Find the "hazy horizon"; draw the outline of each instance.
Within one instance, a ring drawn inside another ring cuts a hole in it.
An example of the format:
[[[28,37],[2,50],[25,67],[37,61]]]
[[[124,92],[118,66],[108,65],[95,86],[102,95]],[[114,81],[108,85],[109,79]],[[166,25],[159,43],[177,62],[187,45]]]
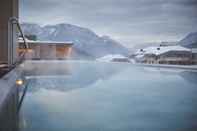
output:
[[[20,17],[22,22],[26,22],[35,23],[42,25],[52,25],[61,23],[65,23],[79,26],[91,29],[100,36],[105,35],[109,36],[118,41],[127,47],[131,47],[137,44],[144,43],[154,42],[171,41],[178,41],[185,37],[188,33],[197,31],[197,25],[196,27],[197,17],[197,1],[193,0],[123,0],[119,1],[115,0],[85,0],[87,1],[73,0],[66,1],[58,0],[37,0],[36,2],[31,0],[26,0],[24,1],[20,0]]]

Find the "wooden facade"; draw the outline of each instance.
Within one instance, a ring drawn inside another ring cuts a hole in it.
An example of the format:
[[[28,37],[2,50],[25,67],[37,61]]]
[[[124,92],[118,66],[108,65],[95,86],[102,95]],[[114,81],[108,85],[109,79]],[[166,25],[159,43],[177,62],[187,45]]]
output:
[[[70,55],[71,55],[72,47],[73,44],[72,43],[64,42],[66,43],[60,42],[62,43],[58,42],[59,43],[55,42],[38,42],[34,41],[32,42],[28,42],[29,48],[26,53],[25,58],[25,59],[30,60],[41,60],[39,59],[46,60],[53,60],[60,59],[64,60],[65,59],[69,59]],[[18,52],[19,54],[23,52],[24,52],[23,44],[20,41],[19,43],[20,47],[19,45]]]

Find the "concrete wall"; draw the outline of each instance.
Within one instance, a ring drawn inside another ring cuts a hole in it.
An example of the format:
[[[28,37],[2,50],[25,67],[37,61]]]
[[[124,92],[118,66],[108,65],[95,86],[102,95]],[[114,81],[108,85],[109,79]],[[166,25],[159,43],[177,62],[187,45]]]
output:
[[[17,17],[18,19],[18,0],[1,0],[0,5],[0,10],[1,8],[0,15],[0,63],[8,63],[8,48],[10,49],[12,49],[8,47],[8,41],[9,43],[8,36],[9,38],[8,33],[8,21],[10,17]],[[13,52],[15,53],[11,56],[14,56],[16,59],[16,53],[15,49],[17,44],[16,45],[17,40],[16,31],[17,31],[16,29],[16,25],[12,28],[14,29],[13,34],[14,34],[13,39],[14,37],[14,43],[15,43],[13,48],[14,48]]]

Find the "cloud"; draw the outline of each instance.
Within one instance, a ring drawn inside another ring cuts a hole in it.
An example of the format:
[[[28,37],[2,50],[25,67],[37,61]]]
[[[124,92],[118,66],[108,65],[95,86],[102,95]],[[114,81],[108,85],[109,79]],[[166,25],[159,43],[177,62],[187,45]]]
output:
[[[89,28],[93,30],[97,33],[101,35],[107,34],[129,46],[132,46],[132,44],[153,41],[163,41],[178,40],[190,32],[197,31],[197,25],[196,27],[197,19],[197,0],[35,0],[37,1],[29,0],[21,0],[21,5],[20,12],[22,21],[25,21],[43,24],[55,24],[64,22],[78,25],[83,26]]]

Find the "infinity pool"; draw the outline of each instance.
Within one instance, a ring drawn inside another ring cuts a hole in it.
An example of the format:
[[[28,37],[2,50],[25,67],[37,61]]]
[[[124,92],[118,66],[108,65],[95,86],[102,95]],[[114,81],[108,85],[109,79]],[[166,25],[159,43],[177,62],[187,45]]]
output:
[[[86,62],[65,62],[61,67],[63,66],[68,69],[63,71],[58,70],[57,73],[52,73],[46,74],[46,68],[51,66],[47,64],[43,74],[41,69],[35,71],[40,72],[33,75],[29,75],[28,80],[29,81],[28,88],[20,113],[20,123],[21,131],[197,131],[197,73],[190,71],[144,67],[139,67],[129,64]]]

